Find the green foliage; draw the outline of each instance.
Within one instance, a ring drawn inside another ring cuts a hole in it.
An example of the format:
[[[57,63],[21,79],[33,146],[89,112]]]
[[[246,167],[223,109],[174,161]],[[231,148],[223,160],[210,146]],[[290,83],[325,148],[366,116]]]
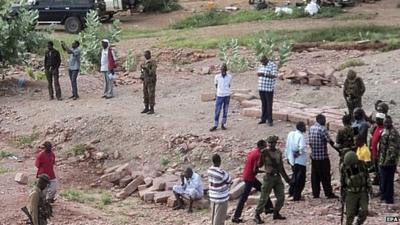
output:
[[[229,41],[225,42],[221,42],[218,47],[219,49],[219,54],[220,60],[226,63],[228,67],[229,70],[235,73],[239,73],[244,72],[249,68],[249,64],[248,60],[244,57],[240,56],[239,50],[240,46],[238,40],[239,39],[232,39]]]
[[[112,202],[112,197],[109,193],[101,191],[91,191],[91,192],[73,189],[74,188],[70,188],[60,193],[60,196],[66,199],[66,200],[90,205],[100,209],[103,209],[106,205],[110,205]]]
[[[169,12],[178,10],[182,8],[178,3],[178,1],[176,0],[140,0],[139,3],[139,4],[143,6],[143,11],[146,12]]]
[[[266,33],[263,37],[259,39],[254,41],[254,43],[252,47],[255,53],[257,60],[261,60],[262,56],[265,56],[269,58],[269,59],[274,58],[274,53],[277,48],[279,62],[278,66],[281,67],[286,63],[288,57],[290,56],[291,52],[291,45],[288,41],[284,41],[279,44],[279,46],[276,45],[277,40],[276,42],[271,36]]]
[[[363,60],[359,59],[351,59],[340,65],[338,69],[339,71],[343,70],[347,68],[361,66],[365,65],[365,62]]]
[[[279,48],[278,52],[279,56],[279,65],[277,66],[281,67],[287,62],[288,58],[291,54],[291,50],[292,50],[291,44],[287,41],[284,41]]]
[[[129,50],[128,51],[125,60],[123,64],[124,71],[131,72],[135,71],[137,66],[137,62],[136,58],[133,54],[131,49]]]
[[[266,20],[264,21],[273,20],[294,19],[298,18],[311,17],[306,13],[304,12],[304,8],[293,8],[293,14],[278,14],[271,10],[264,10],[260,11],[252,10],[243,10],[236,12],[227,12],[211,11],[199,14],[186,18],[171,25],[172,29],[179,29],[192,28],[221,25],[239,23]],[[322,8],[319,13],[310,18],[326,18],[333,17],[344,12],[341,8],[328,7],[326,8]]]
[[[41,80],[45,79],[45,73],[42,71],[34,71],[32,67],[26,67],[25,71],[29,77],[31,77],[33,80],[38,81],[36,80]]]
[[[167,157],[163,156],[162,155],[161,160],[160,162],[162,166],[167,166],[170,162],[170,161]]]
[[[33,132],[35,133],[33,133],[29,135],[21,135],[16,137],[14,141],[15,145],[19,148],[23,148],[29,146],[33,144],[33,142],[39,138],[39,133]]]
[[[76,145],[71,149],[70,154],[74,155],[72,156],[77,156],[84,155],[84,154],[86,150],[86,146],[83,144],[80,144]]]
[[[14,156],[14,154],[6,151],[1,150],[3,151],[0,151],[0,159],[7,158],[13,156]]]
[[[79,35],[79,40],[81,44],[81,50],[82,48],[81,57],[81,69],[82,73],[86,73],[94,68],[99,65],[100,61],[99,55],[101,50],[101,40],[105,38],[109,40],[111,44],[116,43],[120,41],[121,31],[121,22],[118,20],[114,20],[113,24],[109,27],[103,27],[101,23],[98,15],[96,11],[92,10],[86,15],[86,27]]]
[[[0,166],[0,175],[6,173],[13,171],[11,169]]]

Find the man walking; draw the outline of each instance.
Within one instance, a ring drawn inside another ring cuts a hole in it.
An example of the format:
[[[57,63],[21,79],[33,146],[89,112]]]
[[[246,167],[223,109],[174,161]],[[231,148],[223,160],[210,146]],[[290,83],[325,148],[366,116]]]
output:
[[[102,49],[103,47],[101,54],[101,64],[100,71],[102,72],[104,79],[104,93],[102,97],[103,98],[109,99],[113,97],[113,81],[112,81],[114,74],[114,70],[116,67],[115,61],[116,61],[115,53],[109,45],[109,40],[103,38],[102,43]]]
[[[355,108],[362,108],[362,97],[365,92],[365,86],[363,81],[361,77],[358,77],[356,72],[353,70],[349,70],[345,81],[344,84],[343,94],[348,108],[349,114],[352,116]]]
[[[209,194],[211,204],[212,216],[212,225],[224,225],[226,217],[228,207],[229,193],[229,188],[232,183],[232,179],[230,175],[224,170],[220,168],[221,164],[221,158],[217,153],[212,156],[213,167],[212,165],[208,170]]]
[[[57,185],[58,187],[57,181],[54,170],[55,160],[55,155],[52,150],[52,145],[50,142],[46,141],[40,149],[44,149],[38,154],[36,158],[35,165],[37,169],[37,177],[41,176],[39,175],[45,174],[48,176],[50,185],[48,186],[44,192],[45,194],[46,192],[46,200],[52,203],[55,201],[55,197],[57,190]]]
[[[52,208],[51,206],[46,200],[43,193],[45,189],[49,184],[49,177],[45,174],[41,174],[43,175],[38,176],[38,181],[33,190],[30,194],[30,202],[29,206],[30,210],[30,214],[32,219],[32,225],[47,225],[47,221],[52,215]]]
[[[355,217],[358,216],[356,225],[362,225],[366,220],[368,213],[368,194],[372,189],[369,179],[368,171],[363,162],[359,161],[355,152],[349,150],[344,157],[344,161],[343,165],[340,170],[341,174],[342,193],[345,193],[346,217],[346,225],[352,225]]]
[[[322,183],[325,195],[328,199],[334,198],[338,198],[333,192],[331,184],[330,162],[328,154],[328,150],[327,145],[329,143],[334,146],[334,142],[330,138],[329,134],[325,126],[326,122],[325,116],[321,114],[316,116],[316,123],[310,128],[309,137],[309,144],[311,148],[311,152],[312,168],[311,174],[312,192],[314,198],[319,198],[320,192],[320,184]]]
[[[215,106],[214,125],[210,130],[210,131],[214,131],[217,129],[219,122],[219,118],[222,107],[223,109],[223,115],[221,124],[221,128],[222,130],[226,130],[225,123],[226,125],[227,120],[228,110],[230,101],[231,89],[232,76],[229,74],[227,74],[227,66],[224,62],[221,66],[221,74],[216,75],[215,78],[214,84],[215,84],[217,90],[217,94]]]
[[[263,151],[261,159],[265,167],[265,172],[266,174],[263,179],[262,189],[260,199],[256,209],[254,221],[258,224],[262,224],[265,222],[261,219],[260,215],[264,210],[270,195],[271,191],[273,190],[276,198],[277,198],[276,204],[274,208],[273,217],[274,220],[282,220],[287,219],[280,214],[281,207],[283,207],[285,194],[284,193],[284,185],[281,177],[282,175],[287,183],[290,183],[290,179],[286,173],[283,166],[282,155],[279,149],[275,148],[278,140],[278,136],[269,136],[267,140],[268,144],[268,148]]]
[[[80,45],[79,41],[74,41],[71,48],[66,47],[65,43],[61,41],[62,49],[72,56],[70,56],[69,65],[69,70],[68,70],[71,83],[72,91],[72,96],[69,98],[75,100],[79,99],[77,83],[77,78],[79,73],[81,60],[80,59],[81,54]]]
[[[292,184],[290,185],[289,194],[293,196],[293,201],[301,201],[301,194],[304,188],[306,179],[306,167],[307,163],[306,148],[306,143],[304,134],[306,131],[306,126],[304,122],[298,122],[296,125],[296,130],[289,133],[287,138],[286,147],[286,156],[289,162],[293,169]]]
[[[261,60],[261,65],[258,69],[257,73],[258,77],[258,88],[262,105],[262,111],[261,120],[258,124],[264,124],[268,121],[269,126],[273,126],[272,110],[273,104],[273,99],[275,84],[277,76],[277,68],[276,64],[271,61],[264,55]]]
[[[140,113],[154,114],[155,96],[155,92],[157,77],[156,73],[157,65],[155,61],[151,57],[151,52],[147,50],[144,54],[145,59],[146,59],[145,63],[141,65],[141,79],[143,82],[143,89],[144,103],[145,107],[143,111]]]
[[[375,123],[372,128],[371,131],[370,145],[371,155],[372,164],[375,175],[373,179],[373,185],[379,185],[379,158],[378,145],[380,141],[380,139],[384,130],[384,122],[386,115],[382,113],[376,113],[375,119]]]
[[[174,210],[184,209],[184,202],[183,200],[184,198],[189,200],[189,204],[188,213],[192,213],[193,212],[192,207],[193,201],[201,199],[203,196],[203,184],[200,175],[196,174],[190,167],[185,170],[184,174],[181,175],[181,185],[177,185],[173,186],[173,192],[176,198],[178,203]]]
[[[49,41],[47,46],[48,50],[45,55],[44,65],[45,67],[45,72],[48,83],[49,99],[52,100],[54,99],[53,80],[54,82],[54,86],[57,100],[62,100],[61,95],[61,90],[59,82],[59,68],[61,64],[61,59],[60,54],[54,47],[54,43],[51,41]]]
[[[400,136],[398,131],[394,128],[391,116],[386,116],[384,123],[385,128],[380,139],[379,150],[379,156],[380,178],[380,186],[381,200],[386,202],[388,204],[394,204],[394,174],[399,160],[400,152]]]
[[[245,183],[245,187],[243,192],[237,205],[232,221],[234,223],[242,223],[244,220],[240,219],[244,206],[251,192],[252,188],[255,188],[257,192],[261,192],[261,188],[262,184],[256,177],[258,173],[263,172],[258,169],[262,166],[261,161],[261,153],[267,146],[266,140],[261,140],[257,142],[257,147],[253,149],[248,153],[243,172],[242,178]],[[268,198],[267,202],[264,209],[266,214],[273,213],[273,206],[271,200]]]

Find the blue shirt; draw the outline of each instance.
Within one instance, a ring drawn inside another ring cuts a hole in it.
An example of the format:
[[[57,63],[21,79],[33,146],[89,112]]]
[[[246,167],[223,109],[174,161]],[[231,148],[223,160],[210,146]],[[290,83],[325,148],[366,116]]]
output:
[[[306,166],[307,161],[306,148],[306,140],[304,134],[298,130],[294,131],[291,131],[288,135],[286,143],[286,148],[285,153],[288,160],[291,165],[293,166],[296,164]],[[298,152],[299,155],[295,158],[294,155],[295,152]]]

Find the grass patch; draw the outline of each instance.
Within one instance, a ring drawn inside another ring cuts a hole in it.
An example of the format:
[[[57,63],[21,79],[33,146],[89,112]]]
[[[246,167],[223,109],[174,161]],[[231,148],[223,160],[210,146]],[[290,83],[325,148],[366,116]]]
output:
[[[64,191],[59,194],[64,198],[69,201],[78,202],[83,204],[87,204],[100,209],[104,209],[104,207],[111,204],[112,202],[112,197],[109,193],[101,191],[96,191],[90,192],[73,189],[72,188]]]
[[[163,30],[145,30],[129,29],[125,29],[122,31],[121,38],[125,40],[129,39],[146,38],[160,37],[166,35],[167,31]]]
[[[340,15],[336,17],[335,16],[335,20],[343,21],[350,20],[368,20],[376,18],[377,14],[371,13],[360,13],[356,14],[346,14]]]
[[[10,157],[15,155],[14,154],[6,151],[0,151],[0,159],[6,158]]]
[[[351,59],[340,65],[338,69],[339,69],[339,71],[343,70],[347,68],[361,66],[365,65],[365,62],[363,60],[359,59]]]
[[[389,44],[388,50],[398,49],[400,46],[400,31],[399,27],[379,26],[367,26],[357,26],[333,27],[305,30],[299,30],[295,31],[291,30],[283,30],[270,32],[265,31],[244,35],[237,37],[241,46],[250,47],[252,46],[254,42],[268,35],[278,44],[284,41],[288,41],[292,43],[321,42],[345,42],[360,41],[368,39],[373,42],[376,41],[380,41]],[[198,37],[194,38],[189,38],[177,37],[179,38],[165,40],[162,45],[176,48],[180,48],[209,49],[217,48],[219,43],[229,40],[227,37],[207,38],[199,39]]]
[[[167,157],[163,156],[162,155],[160,162],[161,165],[163,166],[167,166],[170,162],[170,161]]]
[[[14,141],[14,144],[19,148],[23,148],[33,144],[34,141],[38,139],[39,135],[40,134],[35,132],[29,135],[21,135],[16,137]]]
[[[333,17],[344,12],[342,9],[334,7],[323,7],[319,13],[311,17],[306,13],[304,12],[304,8],[293,8],[293,14],[277,14],[272,10],[263,10],[259,11],[255,10],[243,10],[236,12],[220,12],[214,11],[198,14],[184,19],[180,21],[176,22],[171,25],[171,28],[176,29],[197,28],[202,27],[222,25],[255,21],[269,20],[273,20],[292,19],[309,17],[312,18],[326,18]]]
[[[11,169],[0,166],[0,174],[4,174],[13,171]]]
[[[84,155],[84,154],[86,150],[86,146],[83,144],[79,144],[77,145],[76,145],[72,148],[68,154],[73,156],[77,156]]]

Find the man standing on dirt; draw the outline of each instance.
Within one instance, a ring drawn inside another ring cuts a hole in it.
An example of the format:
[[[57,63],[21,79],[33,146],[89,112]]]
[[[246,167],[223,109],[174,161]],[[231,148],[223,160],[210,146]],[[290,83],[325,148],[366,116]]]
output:
[[[47,221],[52,215],[52,209],[48,202],[47,203],[43,193],[46,188],[49,184],[49,177],[45,174],[41,174],[43,175],[38,176],[38,181],[33,190],[30,194],[30,202],[29,206],[30,210],[30,214],[32,219],[32,225],[47,225]]]
[[[256,209],[254,221],[258,224],[263,224],[264,222],[261,218],[260,214],[264,211],[266,205],[269,199],[271,191],[273,190],[276,198],[277,198],[276,204],[273,211],[273,220],[284,220],[287,218],[280,214],[280,211],[283,206],[284,202],[285,195],[284,190],[284,185],[282,181],[282,176],[286,182],[290,184],[290,179],[286,173],[283,165],[282,154],[279,149],[276,148],[276,145],[279,138],[275,135],[267,137],[268,146],[269,147],[263,150],[261,158],[262,162],[265,167],[265,175],[263,179],[262,189],[260,199]]]
[[[221,158],[217,153],[212,156],[213,167],[212,165],[208,170],[209,192],[208,191],[211,204],[212,216],[212,225],[224,225],[228,208],[229,192],[230,185],[232,184],[232,179],[230,175],[225,170],[221,169]]]
[[[344,128],[340,129],[337,134],[336,138],[336,142],[335,146],[338,150],[340,159],[339,164],[340,168],[342,164],[344,157],[345,154],[350,151],[356,151],[356,147],[354,131],[352,127],[351,128],[351,123],[352,119],[350,114],[345,114],[342,118],[342,122],[344,126]]]
[[[361,146],[368,143],[367,142],[368,136],[369,124],[366,120],[366,116],[365,111],[361,108],[356,108],[354,111],[353,117],[355,121],[353,122],[352,127],[353,127],[356,138],[356,143],[360,144]]]
[[[46,174],[49,178],[50,184],[46,189],[44,192],[46,193],[46,199],[52,204],[55,200],[55,196],[57,191],[57,181],[54,170],[55,162],[55,155],[52,150],[52,144],[48,141],[46,141],[40,149],[44,149],[37,155],[35,165],[38,170],[37,171],[37,177],[38,177],[43,174]]]
[[[143,111],[140,113],[154,114],[155,98],[155,92],[157,77],[156,73],[157,65],[156,61],[151,58],[151,53],[149,50],[145,51],[144,56],[146,61],[141,66],[141,76],[140,78],[143,82],[143,91],[144,103],[145,107]]]
[[[114,70],[116,66],[115,61],[116,59],[115,54],[111,47],[109,45],[109,40],[103,38],[102,42],[102,46],[103,48],[101,54],[101,59],[100,63],[101,63],[100,71],[101,71],[104,77],[104,93],[102,97],[103,98],[109,99],[113,97],[113,82]]]
[[[176,207],[175,206],[173,210],[177,210],[184,209],[184,203],[183,199],[187,199],[189,200],[189,204],[188,213],[192,213],[193,211],[192,207],[193,203],[193,201],[198,200],[202,198],[204,194],[203,191],[203,184],[201,178],[201,176],[194,172],[193,171],[189,166],[181,176],[181,185],[177,185],[173,186],[173,192],[176,198],[178,203]]]
[[[312,192],[314,198],[319,198],[320,192],[320,183],[322,183],[325,195],[328,199],[338,198],[333,192],[331,181],[331,170],[327,144],[329,143],[333,146],[334,144],[329,135],[328,131],[325,126],[326,122],[325,116],[321,114],[316,116],[316,123],[310,128],[309,137],[309,144],[311,148],[311,152],[312,168],[311,174]]]
[[[214,82],[217,90],[217,94],[215,106],[214,125],[210,130],[210,131],[214,131],[217,129],[219,122],[219,118],[222,107],[223,109],[223,115],[221,124],[221,128],[222,130],[226,130],[225,123],[226,125],[230,100],[232,76],[229,74],[227,74],[227,66],[224,62],[221,66],[221,74],[216,75],[215,78],[215,82]]]
[[[371,131],[370,145],[371,155],[372,164],[375,175],[373,179],[373,185],[379,185],[379,165],[378,167],[379,162],[379,158],[378,145],[384,129],[384,122],[386,115],[382,113],[376,113],[375,119],[375,123],[372,128]]]
[[[277,75],[277,68],[276,64],[271,61],[264,55],[261,60],[261,65],[258,69],[257,73],[258,77],[258,88],[262,105],[262,111],[261,120],[258,124],[264,124],[268,121],[269,126],[273,126],[272,110],[273,104],[273,99],[274,91]]]
[[[304,188],[306,179],[306,167],[307,163],[306,146],[306,142],[304,134],[306,131],[306,127],[305,123],[301,121],[296,124],[296,130],[289,133],[287,138],[286,145],[286,155],[289,162],[293,169],[292,181],[289,190],[289,195],[293,195],[293,201],[301,201],[301,194]]]
[[[69,70],[68,70],[71,83],[72,91],[72,95],[69,99],[77,100],[79,97],[78,92],[77,81],[78,73],[79,75],[80,66],[81,58],[80,60],[81,52],[81,51],[79,47],[80,45],[79,41],[74,41],[72,45],[72,48],[68,48],[63,41],[62,43],[61,41],[62,49],[72,56],[70,56],[69,65]]]
[[[49,41],[47,46],[48,50],[45,55],[44,65],[45,69],[45,72],[48,83],[49,99],[52,100],[54,99],[53,80],[54,82],[54,86],[57,100],[62,100],[61,95],[61,90],[59,82],[59,68],[61,64],[61,59],[59,51],[57,51],[54,47],[54,43],[51,41]]]
[[[362,106],[362,97],[365,92],[365,86],[363,81],[361,77],[358,77],[356,72],[353,70],[349,70],[347,76],[347,77],[344,83],[344,87],[343,91],[344,97],[346,101],[348,109],[350,115],[353,116],[353,112],[355,108],[361,108]]]
[[[255,188],[257,192],[261,192],[261,188],[262,184],[256,177],[258,173],[263,172],[258,169],[262,166],[261,161],[261,153],[267,146],[266,140],[259,140],[257,143],[257,147],[253,149],[248,153],[243,172],[242,179],[245,183],[244,193],[242,194],[236,208],[232,221],[234,223],[244,223],[243,219],[240,219],[244,206],[250,194],[252,189]],[[265,214],[273,213],[273,207],[272,203],[270,199],[268,199],[265,208]]]

